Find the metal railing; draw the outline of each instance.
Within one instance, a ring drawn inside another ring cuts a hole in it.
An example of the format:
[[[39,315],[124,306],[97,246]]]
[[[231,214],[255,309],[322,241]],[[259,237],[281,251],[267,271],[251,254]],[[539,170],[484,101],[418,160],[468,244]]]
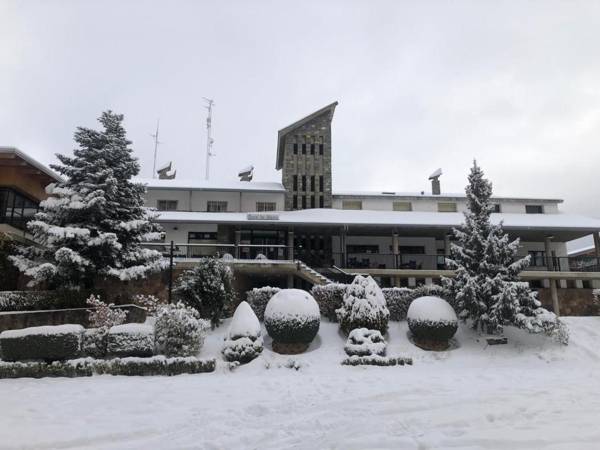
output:
[[[272,244],[237,244],[219,243],[215,244],[199,243],[176,243],[172,241],[170,242],[161,242],[143,243],[145,247],[152,248],[161,252],[165,257],[184,258],[221,257],[229,255],[236,259],[243,259],[248,260],[265,258],[271,260],[290,260],[293,253],[290,247],[284,245]]]
[[[370,253],[349,253],[333,253],[334,265],[339,267],[355,269],[397,269],[420,270],[443,270],[447,269],[444,255],[410,254]]]

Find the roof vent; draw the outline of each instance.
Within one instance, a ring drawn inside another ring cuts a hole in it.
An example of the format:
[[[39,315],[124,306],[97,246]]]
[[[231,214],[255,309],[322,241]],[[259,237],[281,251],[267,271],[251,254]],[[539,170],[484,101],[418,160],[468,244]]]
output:
[[[441,168],[438,168],[437,170],[432,173],[429,177],[429,180],[433,181],[432,182],[432,194],[435,195],[440,195],[441,193],[441,188],[439,180],[439,178],[442,174],[443,173]]]
[[[172,172],[172,161],[170,161],[170,162],[162,166],[156,171],[158,175],[159,179],[175,179],[176,175],[176,170]]]
[[[240,177],[240,181],[246,181],[248,182],[252,180],[253,176],[254,167],[252,166],[248,166],[242,170],[238,173],[238,177]]]

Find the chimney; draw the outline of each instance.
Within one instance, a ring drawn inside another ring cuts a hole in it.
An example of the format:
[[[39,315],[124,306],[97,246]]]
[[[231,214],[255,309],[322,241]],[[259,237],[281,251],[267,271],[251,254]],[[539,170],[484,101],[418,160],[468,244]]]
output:
[[[440,168],[430,175],[429,180],[431,180],[432,184],[432,194],[435,195],[440,195],[441,193],[441,188],[439,178],[442,174],[442,169]]]

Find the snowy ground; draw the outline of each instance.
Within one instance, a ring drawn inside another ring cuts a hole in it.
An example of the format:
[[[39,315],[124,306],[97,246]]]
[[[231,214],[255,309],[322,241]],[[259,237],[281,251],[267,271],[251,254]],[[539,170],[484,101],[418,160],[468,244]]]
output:
[[[600,444],[600,391],[598,384],[600,365],[600,318],[566,318],[572,332],[569,348],[518,332],[509,333],[509,346],[487,347],[470,332],[462,329],[457,336],[459,347],[445,353],[426,353],[413,346],[406,337],[406,324],[391,323],[388,354],[415,358],[413,367],[341,367],[344,339],[338,334],[336,326],[325,321],[309,353],[292,358],[302,366],[298,371],[281,366],[289,359],[266,350],[259,359],[230,373],[223,362],[215,373],[172,377],[120,377],[102,376],[74,379],[0,380],[0,448],[54,448],[101,449],[130,448],[281,449],[396,449],[400,448],[433,449],[509,448],[514,449],[598,449]],[[201,356],[217,356],[225,326],[208,338]]]

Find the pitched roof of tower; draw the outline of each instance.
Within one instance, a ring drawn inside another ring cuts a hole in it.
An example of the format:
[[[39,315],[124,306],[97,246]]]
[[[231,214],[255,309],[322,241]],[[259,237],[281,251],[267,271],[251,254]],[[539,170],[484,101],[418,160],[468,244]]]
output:
[[[327,112],[331,115],[329,116],[332,117],[336,106],[338,105],[338,102],[336,101],[320,109],[301,119],[278,131],[277,157],[276,160],[276,169],[278,170],[283,167],[284,150],[284,139],[286,135],[315,118]]]

